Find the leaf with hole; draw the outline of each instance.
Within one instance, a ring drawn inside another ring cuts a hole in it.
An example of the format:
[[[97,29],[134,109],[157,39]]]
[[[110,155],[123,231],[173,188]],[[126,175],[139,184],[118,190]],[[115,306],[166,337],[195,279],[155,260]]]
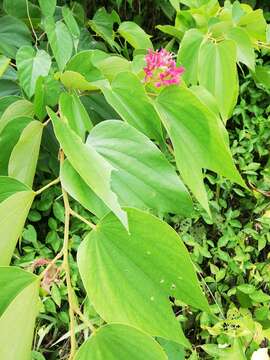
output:
[[[145,212],[135,209],[127,208],[129,228],[129,234],[116,217],[111,213],[101,220],[96,229],[89,234],[80,246],[77,259],[81,276],[88,295],[96,310],[106,322],[117,322],[134,326],[154,336],[162,337],[179,343],[185,346],[189,346],[180,326],[173,313],[169,299],[169,295],[188,304],[209,311],[208,304],[203,294],[196,276],[194,267],[187,251],[182,241],[174,230],[167,224],[155,217]]]

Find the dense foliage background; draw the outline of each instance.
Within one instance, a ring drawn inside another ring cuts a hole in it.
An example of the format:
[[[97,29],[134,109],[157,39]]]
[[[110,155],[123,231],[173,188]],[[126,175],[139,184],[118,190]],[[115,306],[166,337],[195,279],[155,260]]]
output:
[[[269,155],[270,133],[269,112],[270,75],[250,71],[243,65],[238,71],[240,87],[237,105],[226,125],[229,135],[229,141],[234,160],[249,189],[245,189],[210,171],[205,173],[207,191],[212,217],[196,202],[194,211],[190,217],[167,214],[165,219],[181,236],[195,264],[212,311],[211,316],[172,298],[173,310],[192,345],[192,349],[185,351],[177,344],[160,342],[167,352],[169,360],[177,360],[186,357],[190,359],[229,359],[221,353],[226,344],[234,344],[235,339],[244,339],[247,359],[251,359],[252,353],[260,347],[267,348],[270,340],[270,259],[269,255],[270,241],[270,160]],[[47,259],[54,259],[62,247],[64,235],[65,211],[60,185],[56,183],[34,199],[23,232],[12,259],[12,265],[40,273],[45,269]],[[41,311],[38,317],[34,339],[33,360],[67,359],[70,351],[69,312],[67,289],[64,274],[59,263],[59,267],[52,267],[43,282],[41,291]],[[133,20],[153,35],[152,41],[156,48],[165,47],[174,52],[178,51],[178,41],[158,29],[157,25],[174,24],[175,10],[166,0],[129,1],[113,0],[108,1],[80,0],[81,4],[88,18],[92,19],[97,10],[104,5],[108,12],[115,10],[122,20]],[[88,233],[89,225],[73,216],[70,228],[70,257],[71,280],[83,319],[90,318],[92,326],[100,326],[104,323],[87,297],[78,270],[76,255],[81,239]],[[58,155],[58,144],[50,124],[44,131],[34,184],[35,189],[41,188],[59,175]],[[83,95],[81,99],[94,124],[102,120],[119,118],[114,109],[97,96],[93,100]],[[16,83],[12,63],[0,84],[1,97],[5,95],[6,88],[10,87],[10,95],[22,95]],[[86,41],[81,39],[81,50],[89,47],[106,51],[112,50],[105,41],[90,31]],[[98,218],[90,214],[76,200],[69,200],[76,214],[96,224]],[[78,345],[82,344],[89,334],[87,323],[82,320],[76,326]],[[256,49],[256,65],[268,67],[269,59],[269,49]],[[265,19],[269,19],[270,4],[267,0],[245,0],[254,8],[263,8]],[[57,97],[61,90],[56,76],[51,82],[53,97]],[[37,29],[40,47],[47,49],[47,43],[41,32]],[[130,59],[131,50],[125,45],[120,49],[121,54]],[[59,7],[67,3],[71,8],[77,6],[75,2],[58,1]],[[78,23],[82,12],[79,6],[76,13]],[[166,153],[174,168],[176,161]],[[52,98],[50,106],[54,107],[58,101]],[[245,329],[250,329],[256,335],[252,336]],[[237,353],[231,360],[239,360]]]

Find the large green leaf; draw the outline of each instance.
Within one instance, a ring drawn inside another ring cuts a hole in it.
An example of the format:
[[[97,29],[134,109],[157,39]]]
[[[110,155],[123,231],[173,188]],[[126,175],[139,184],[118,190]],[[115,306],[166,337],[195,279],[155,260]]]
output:
[[[84,343],[78,351],[75,357],[75,360],[132,360],[166,360],[167,358],[161,347],[148,335],[130,326],[119,324],[110,324],[102,327]]]
[[[162,144],[162,133],[160,120],[155,110],[149,100],[149,99],[141,82],[135,75],[129,72],[123,72],[116,76],[111,85],[111,87],[104,87],[102,90],[105,97],[108,102],[119,114],[123,119],[152,139],[159,140]]]
[[[25,24],[20,20],[14,17],[8,15],[0,18],[0,52],[9,57],[14,58],[18,49],[22,46],[27,45],[31,45],[31,34],[29,30]]]
[[[15,267],[0,267],[0,286],[1,290],[0,303],[0,358],[7,360],[19,359],[22,360],[29,360],[31,357],[31,353],[32,341],[34,332],[35,320],[39,310],[39,300],[38,296],[39,288],[39,279],[37,276]]]
[[[25,117],[16,117],[10,121],[0,133],[0,150],[1,148],[0,157],[0,175],[8,175],[8,164],[11,153],[13,148],[18,141],[23,130],[32,120],[32,118],[24,116]]]
[[[9,161],[8,168],[8,172],[9,176],[13,177],[25,183],[30,187],[32,187],[33,181],[35,174],[37,162],[39,156],[39,152],[42,134],[44,126],[41,122],[37,121],[32,121],[26,126],[22,132],[18,142],[13,149]]]
[[[33,48],[29,46],[24,46],[19,49],[16,55],[16,63],[18,71],[18,75],[21,87],[22,87],[28,97],[31,98],[35,92],[36,82],[39,76],[44,76],[48,75],[51,65],[51,59],[49,55],[46,51],[42,50],[37,50],[37,51]]]
[[[136,49],[146,49],[153,48],[153,46],[150,39],[151,36],[146,33],[145,32],[141,27],[134,22],[130,21],[124,21],[126,22],[122,22],[118,29],[118,33],[133,47]]]
[[[48,37],[49,43],[56,61],[61,72],[70,58],[72,54],[73,48],[73,43],[72,38],[66,26],[62,21],[58,21],[55,23],[53,17],[46,17],[44,25],[46,33]]]
[[[71,129],[75,131],[79,135],[84,142],[85,140],[86,133],[90,131],[93,126],[86,110],[81,102],[79,97],[75,94],[61,93],[59,104],[60,108],[60,113],[62,118],[67,122]]]
[[[109,120],[99,124],[93,128],[86,142],[94,147],[96,151],[106,159],[117,171],[112,174],[112,189],[118,196],[121,205],[128,206],[132,206],[144,209],[154,209],[161,213],[167,212],[178,213],[185,215],[190,214],[192,207],[192,203],[187,191],[172,167],[158,148],[144,135],[128,124],[118,120]]]
[[[0,177],[0,240],[0,266],[4,266],[9,264],[11,258],[18,239],[23,229],[24,224],[33,200],[35,195],[33,191],[25,185],[14,179],[7,177]]]
[[[189,29],[185,34],[181,43],[178,54],[177,61],[178,65],[182,64],[185,69],[183,76],[184,80],[189,84],[195,85],[198,81],[198,64],[199,52],[203,39],[203,34],[199,30],[195,29]]]
[[[174,86],[164,89],[156,100],[156,107],[173,143],[177,165],[184,181],[189,187],[197,199],[205,209],[209,212],[207,196],[203,182],[202,168],[206,168],[216,172],[245,187],[245,185],[235,166],[228,146],[224,135],[225,129],[214,113],[207,108],[189,89]]]
[[[199,83],[212,93],[215,97],[220,111],[221,116],[224,122],[232,115],[232,112],[236,104],[238,95],[238,83],[236,63],[237,59],[236,48],[235,42],[231,40],[225,40],[220,42],[214,43],[208,40],[201,45],[199,55]]]
[[[18,100],[11,103],[5,110],[2,115],[0,119],[0,133],[10,121],[16,117],[23,116],[27,116],[32,117],[34,114],[34,108],[32,103],[26,100],[22,99],[23,100]]]
[[[237,48],[237,60],[242,63],[246,65],[250,70],[254,71],[255,69],[255,52],[253,48],[253,45],[246,31],[242,28],[238,27],[235,27],[230,29],[230,30],[227,34],[228,39],[234,40]]]
[[[202,309],[208,311],[208,304],[201,290],[189,255],[183,243],[177,234],[168,224],[147,213],[136,209],[126,208],[128,216],[129,234],[119,221],[112,213],[108,214],[86,238],[80,246],[78,253],[78,263],[81,276],[88,295],[96,310],[106,322],[118,322],[137,327],[154,336],[159,336],[182,344],[187,346],[188,344],[174,315],[169,302],[169,295],[186,303]]]
[[[99,218],[101,218],[109,212],[109,210],[107,207],[95,193],[85,182],[81,177],[71,165],[68,160],[65,160],[63,165],[61,166],[60,173],[61,184],[68,193],[82,205],[91,212],[95,214]]]
[[[56,136],[64,152],[72,166],[76,170],[86,183],[107,206],[115,213],[125,226],[127,226],[127,217],[125,212],[120,207],[116,194],[111,189],[111,175],[114,168],[100,155],[97,152],[90,144],[84,144],[81,139],[66,123],[61,120],[48,108],[48,113],[52,120]]]

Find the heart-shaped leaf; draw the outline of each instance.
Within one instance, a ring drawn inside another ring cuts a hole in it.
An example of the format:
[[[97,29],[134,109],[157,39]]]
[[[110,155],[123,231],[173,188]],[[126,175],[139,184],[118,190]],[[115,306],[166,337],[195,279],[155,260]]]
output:
[[[196,276],[193,264],[183,243],[175,231],[168,225],[154,216],[139,210],[127,208],[129,227],[129,234],[119,221],[112,213],[108,214],[86,238],[80,246],[78,253],[78,263],[81,276],[88,295],[96,310],[106,322],[118,322],[134,326],[154,336],[159,336],[188,346],[188,343],[172,311],[169,300],[169,295],[186,303],[208,311],[208,304],[203,294]]]

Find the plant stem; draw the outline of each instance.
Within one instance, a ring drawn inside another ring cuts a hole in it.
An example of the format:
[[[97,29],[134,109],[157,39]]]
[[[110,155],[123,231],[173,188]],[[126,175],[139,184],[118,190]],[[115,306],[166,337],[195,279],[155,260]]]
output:
[[[69,204],[68,195],[62,187],[63,198],[65,210],[65,218],[64,233],[63,256],[64,257],[63,262],[63,267],[65,271],[66,275],[66,280],[68,296],[69,307],[70,327],[70,334],[71,348],[69,358],[69,360],[72,360],[74,357],[77,345],[76,341],[75,330],[75,323],[74,308],[77,308],[73,303],[73,291],[71,281],[69,262],[69,248],[68,250],[69,242],[69,234],[70,212],[70,208]],[[60,162],[63,163],[64,159],[64,154],[61,150],[60,157]]]
[[[63,256],[63,249],[61,249],[61,250],[56,256],[47,266],[44,270],[44,271],[38,276],[42,279],[46,273],[56,262],[58,260]]]
[[[78,307],[77,306],[74,310],[80,318],[85,325],[87,325],[90,329],[93,334],[96,330],[96,329],[93,325],[88,318],[87,319],[84,315]]]
[[[29,7],[28,0],[25,0],[26,6],[27,15],[31,29],[33,34],[35,38],[35,43],[34,45],[37,50],[38,50],[37,46],[38,40],[38,38],[33,25],[30,14],[29,9]]]
[[[52,186],[60,182],[60,178],[59,177],[55,179],[46,185],[35,192],[36,195],[39,195],[40,194],[47,189]]]
[[[90,222],[82,216],[76,212],[72,209],[70,207],[70,214],[75,217],[77,218],[86,224],[93,229],[96,229],[96,225]]]

